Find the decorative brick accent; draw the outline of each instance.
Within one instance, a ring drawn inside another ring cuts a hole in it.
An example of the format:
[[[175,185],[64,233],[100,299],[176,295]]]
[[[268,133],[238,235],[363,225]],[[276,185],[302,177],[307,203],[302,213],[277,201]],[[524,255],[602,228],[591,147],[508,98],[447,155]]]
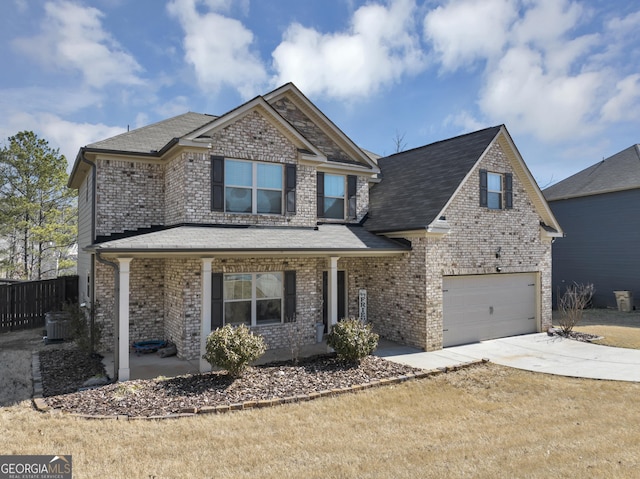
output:
[[[311,119],[292,102],[286,98],[282,98],[271,105],[329,159],[341,161],[352,161],[350,157],[325,133],[317,126],[315,122]]]

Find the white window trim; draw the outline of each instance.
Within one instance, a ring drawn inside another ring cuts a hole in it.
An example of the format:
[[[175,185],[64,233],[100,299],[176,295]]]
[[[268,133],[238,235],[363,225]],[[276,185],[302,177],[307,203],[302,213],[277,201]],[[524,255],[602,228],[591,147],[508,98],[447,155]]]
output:
[[[325,215],[324,220],[331,221],[337,221],[341,222],[347,220],[348,208],[348,192],[347,175],[331,173],[325,173],[325,191],[324,198],[338,199],[342,199],[343,203],[343,213],[341,218],[332,218],[326,216],[326,210],[324,211]],[[343,196],[334,196],[326,194],[326,180],[327,176],[342,177],[343,181]]]
[[[239,159],[233,158],[225,158],[225,173],[226,171],[226,162],[230,161],[248,163],[252,164],[252,184],[250,187],[231,184],[226,182],[226,177],[224,184],[224,203],[225,213],[236,214],[247,214],[273,216],[284,216],[285,204],[284,205],[285,185],[284,169],[283,164]],[[251,203],[252,211],[248,213],[244,212],[228,211],[226,208],[226,202],[227,188],[251,189]],[[258,164],[266,164],[280,167],[281,173],[281,189],[275,188],[258,187]],[[258,190],[269,191],[279,191],[281,194],[280,209],[280,213],[257,213],[258,204],[257,197]]]
[[[223,304],[222,308],[223,314],[223,325],[227,324],[226,319],[226,309],[225,307],[227,303],[242,302],[250,301],[248,299],[228,300],[224,298],[224,289],[226,286],[226,277],[233,275],[251,275],[251,316],[250,325],[251,327],[281,324],[284,322],[284,272],[280,271],[276,271],[274,272],[263,272],[251,273],[247,272],[229,273],[225,273],[223,276]],[[262,274],[276,274],[280,275],[281,285],[279,297],[259,298],[261,300],[265,300],[280,299],[281,305],[281,310],[280,321],[275,321],[266,323],[257,323],[257,307],[256,282],[257,276]]]
[[[500,210],[504,209],[504,175],[500,173],[491,172],[487,172],[487,208],[494,210]],[[500,190],[493,190],[489,188],[491,176],[499,177],[500,181]],[[496,208],[492,208],[490,205],[490,194],[499,194],[499,206]]]

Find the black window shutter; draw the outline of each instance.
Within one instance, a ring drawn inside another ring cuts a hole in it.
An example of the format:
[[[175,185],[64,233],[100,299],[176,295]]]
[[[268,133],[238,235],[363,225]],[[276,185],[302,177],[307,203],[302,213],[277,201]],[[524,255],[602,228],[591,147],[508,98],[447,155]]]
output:
[[[324,217],[324,173],[318,171],[317,176],[317,215],[320,219]]]
[[[211,207],[212,211],[224,211],[224,157],[215,156],[211,156]]]
[[[512,173],[505,173],[504,177],[505,183],[504,191],[505,203],[505,209],[513,209],[513,188],[512,184],[513,182]]]
[[[481,169],[480,172],[480,190],[479,201],[481,207],[488,207],[488,198],[487,175],[487,170]]]
[[[297,169],[295,164],[287,164],[285,171],[285,189],[286,213],[292,214],[296,214],[296,191],[297,173]]]
[[[211,309],[211,329],[212,331],[223,326],[223,273],[212,273]]]
[[[294,270],[284,271],[284,306],[285,322],[291,322],[295,321],[296,311],[296,271]]]
[[[347,180],[348,215],[348,219],[355,219],[357,215],[357,176],[353,175],[348,175]]]

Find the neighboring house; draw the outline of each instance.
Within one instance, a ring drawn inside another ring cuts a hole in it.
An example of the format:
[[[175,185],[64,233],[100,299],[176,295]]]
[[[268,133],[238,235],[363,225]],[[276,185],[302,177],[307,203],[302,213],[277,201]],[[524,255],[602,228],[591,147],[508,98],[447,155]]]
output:
[[[383,337],[428,350],[489,338],[544,330],[551,325],[551,241],[562,232],[504,126],[498,126],[380,159],[360,149],[291,83],[218,117],[188,113],[80,148],[68,185],[79,190],[79,270],[81,302],[96,303],[96,318],[104,327],[105,348],[114,343],[119,380],[129,378],[128,348],[131,341],[160,337],[176,342],[179,357],[200,359],[208,332],[226,323],[245,323],[264,337],[269,348],[286,347],[297,329],[303,343],[314,343],[316,323],[324,321],[327,329],[344,316],[365,317]],[[201,370],[210,368],[201,358]]]
[[[637,217],[640,204],[640,145],[634,145],[546,189],[544,194],[555,215],[563,226],[566,237],[554,244],[553,259],[553,291],[562,293],[567,286],[576,283],[593,283],[596,289],[592,302],[595,307],[616,307],[616,299],[613,291],[631,291],[636,306],[640,305],[640,249],[638,243],[640,236],[640,222]]]

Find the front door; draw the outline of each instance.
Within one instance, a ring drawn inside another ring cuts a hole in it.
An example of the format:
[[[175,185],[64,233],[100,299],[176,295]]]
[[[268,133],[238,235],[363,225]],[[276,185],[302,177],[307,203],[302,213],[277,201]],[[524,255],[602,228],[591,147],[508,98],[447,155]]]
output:
[[[345,279],[346,275],[344,270],[341,270],[337,272],[338,274],[338,320],[343,319],[346,315],[346,283]],[[328,272],[324,270],[323,275],[323,320],[325,327],[325,333],[329,331],[327,330],[328,318]]]

